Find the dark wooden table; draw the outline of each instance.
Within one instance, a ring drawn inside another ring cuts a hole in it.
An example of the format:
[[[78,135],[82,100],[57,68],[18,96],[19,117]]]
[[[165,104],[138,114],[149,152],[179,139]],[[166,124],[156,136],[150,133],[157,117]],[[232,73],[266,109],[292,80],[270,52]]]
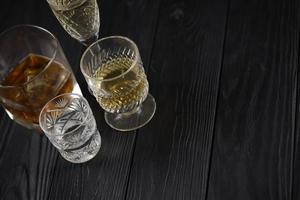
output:
[[[146,126],[137,131],[125,133],[115,131],[108,127],[103,118],[103,112],[94,99],[87,91],[87,87],[79,70],[79,61],[84,48],[76,41],[70,38],[61,27],[51,12],[45,0],[4,0],[0,6],[0,32],[13,25],[25,23],[39,25],[49,30],[57,36],[74,71],[85,96],[93,109],[103,141],[102,149],[95,159],[85,164],[71,164],[62,159],[46,137],[24,128],[10,120],[1,107],[0,119],[0,199],[36,199],[40,200],[53,199],[80,199],[177,200],[199,199],[217,200],[300,200],[300,113],[299,98],[300,90],[299,71],[300,0],[294,0],[100,0],[101,22],[100,37],[111,35],[122,35],[130,37],[138,44],[150,84],[150,90],[157,100],[157,111],[152,121]]]

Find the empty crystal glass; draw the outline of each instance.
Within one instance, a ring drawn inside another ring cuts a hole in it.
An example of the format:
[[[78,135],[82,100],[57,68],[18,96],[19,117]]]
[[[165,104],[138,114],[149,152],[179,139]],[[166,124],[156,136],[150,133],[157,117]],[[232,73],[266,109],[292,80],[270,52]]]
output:
[[[101,138],[91,109],[86,99],[80,95],[74,94],[62,94],[52,99],[45,105],[40,114],[39,120],[40,126],[50,141],[58,150],[62,156],[62,157],[71,162],[76,163],[80,163],[85,162],[93,158],[99,151],[101,144]]]
[[[154,98],[148,93],[149,87],[147,79],[140,56],[139,51],[135,43],[126,37],[116,36],[113,36],[101,39],[91,45],[83,54],[80,64],[81,70],[89,86],[100,105],[105,111],[105,120],[111,127],[117,130],[124,131],[134,130],[143,126],[149,122],[155,113],[156,106]]]

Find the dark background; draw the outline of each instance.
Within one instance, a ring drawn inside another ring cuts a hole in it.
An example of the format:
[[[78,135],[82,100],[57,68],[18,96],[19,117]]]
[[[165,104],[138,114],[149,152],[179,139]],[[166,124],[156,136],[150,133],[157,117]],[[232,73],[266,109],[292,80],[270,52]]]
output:
[[[62,159],[46,137],[23,128],[9,119],[1,107],[0,119],[0,199],[84,199],[173,200],[178,199],[237,200],[300,200],[300,185],[299,76],[298,70],[299,65],[300,2],[296,0],[105,0],[99,1],[101,20],[100,37],[111,35],[121,35],[129,37],[136,42],[140,50],[150,85],[150,90],[157,102],[157,111],[152,121],[146,126],[135,132],[123,133],[115,131],[108,127],[103,118],[103,112],[94,99],[87,91],[85,82],[79,71],[79,61],[84,47],[68,35],[59,24],[52,13],[45,0],[7,0],[0,3],[0,32],[16,24],[34,24],[44,27],[57,36],[74,71],[85,96],[93,109],[102,138],[103,144],[99,154],[90,162],[83,164],[71,164]]]

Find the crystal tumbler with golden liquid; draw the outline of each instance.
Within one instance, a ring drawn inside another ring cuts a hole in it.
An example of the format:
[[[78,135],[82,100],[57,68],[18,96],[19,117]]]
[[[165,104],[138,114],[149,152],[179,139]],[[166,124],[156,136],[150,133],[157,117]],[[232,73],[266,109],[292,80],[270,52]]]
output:
[[[155,113],[156,106],[154,98],[149,93],[148,95],[149,86],[138,49],[135,43],[131,40],[125,37],[117,36],[113,36],[101,39],[91,45],[84,53],[81,59],[80,68],[90,88],[100,105],[105,111],[105,120],[111,127],[117,130],[124,131],[134,130],[143,126],[149,122]]]
[[[60,94],[73,92],[82,94],[66,58],[57,39],[51,33],[44,29],[36,26],[28,25],[18,25],[0,34],[0,102],[3,106],[11,119],[28,128],[35,128],[39,130],[39,114],[45,103],[54,97]]]

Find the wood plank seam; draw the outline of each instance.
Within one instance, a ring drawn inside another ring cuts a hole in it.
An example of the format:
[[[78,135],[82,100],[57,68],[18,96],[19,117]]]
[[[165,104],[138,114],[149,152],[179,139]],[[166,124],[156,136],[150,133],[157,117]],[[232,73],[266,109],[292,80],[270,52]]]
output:
[[[292,150],[291,169],[291,176],[290,185],[291,185],[290,190],[291,198],[289,199],[293,200],[294,198],[294,172],[296,167],[295,165],[296,153],[297,147],[296,149],[297,143],[297,138],[298,122],[297,124],[299,117],[300,117],[298,112],[299,106],[297,102],[298,102],[300,98],[299,90],[299,72],[300,54],[298,53],[297,65],[298,66],[296,69],[296,80],[295,101],[293,102],[294,108],[293,110],[295,111],[294,116],[293,114],[294,120],[293,118],[294,125],[293,129],[294,128],[292,136]],[[298,51],[299,53],[300,47],[300,41],[298,37]],[[299,38],[300,30],[300,25],[298,28],[298,36]],[[299,11],[299,7],[298,5],[298,9]]]
[[[227,1],[217,1],[215,6],[211,6],[211,2],[202,1],[198,2],[177,0],[178,1],[166,1],[162,3],[163,14],[160,14],[160,21],[158,27],[158,34],[152,63],[156,63],[154,69],[150,68],[152,77],[149,79],[155,81],[155,94],[159,94],[158,102],[163,104],[157,106],[160,119],[155,119],[152,125],[141,130],[144,134],[139,134],[136,149],[142,151],[136,151],[129,185],[128,196],[131,199],[205,199],[205,195],[209,157],[214,125],[214,116],[218,91],[218,82],[220,73],[224,31],[226,21]],[[154,128],[164,125],[164,117],[168,117],[166,113],[172,115],[163,130],[167,134],[162,134]],[[213,57],[206,52],[216,53]],[[149,135],[153,131],[157,136]],[[197,16],[197,12],[204,15]],[[160,89],[161,84],[166,84]]]
[[[135,136],[134,137],[134,143],[130,160],[129,169],[129,171],[127,175],[127,178],[125,187],[126,187],[125,191],[124,200],[128,199],[127,198],[127,194],[129,186],[130,179],[131,175],[133,162],[134,158],[135,151],[136,149],[136,145],[138,137],[139,129],[135,131],[134,132]],[[147,76],[149,69],[150,65],[151,67],[151,62],[155,45],[156,38],[158,29],[159,17],[161,6],[161,4],[162,0],[159,0],[158,10],[156,18],[155,28],[152,40],[152,46],[150,51],[149,62],[147,67],[145,68],[144,69]]]
[[[216,125],[216,121],[217,117],[216,116],[219,105],[218,102],[219,102],[220,92],[221,79],[222,71],[224,63],[225,50],[227,34],[228,33],[227,28],[228,28],[229,16],[230,10],[231,0],[228,0],[227,3],[226,13],[226,17],[224,29],[223,42],[222,51],[222,55],[220,63],[220,68],[218,82],[218,87],[217,91],[218,91],[216,102],[216,106],[214,116],[214,127],[212,133],[213,133],[211,137],[211,145],[209,155],[209,162],[208,166],[207,175],[205,194],[205,199],[207,200],[208,196],[209,183],[212,159],[213,152],[214,140]]]
[[[297,123],[298,113],[295,114],[295,107],[297,111],[299,106],[294,106],[299,94],[297,83],[299,77],[299,15],[295,14],[300,10],[297,2],[286,3],[286,1],[264,2],[256,1],[251,3],[231,1],[229,16],[229,22],[227,30],[228,34],[223,71],[219,90],[225,93],[217,99],[222,105],[218,105],[217,122],[215,131],[208,194],[208,199],[231,199],[237,196],[239,200],[244,195],[245,199],[291,199],[297,199],[297,187],[291,185],[298,182],[297,169],[299,165],[295,157],[299,151],[293,150],[299,146],[299,142],[295,145],[295,136],[299,141],[299,136],[295,135],[295,128],[299,127]],[[231,123],[227,117],[233,115],[236,121]],[[246,114],[240,114],[241,109]],[[255,173],[259,174],[255,180]],[[251,86],[251,81],[256,84]],[[295,197],[291,197],[292,191]],[[269,92],[263,91],[267,88]]]
[[[52,181],[54,178],[55,173],[57,168],[57,164],[58,162],[57,161],[59,156],[58,153],[55,160],[55,164],[52,175],[51,178],[52,176],[50,186],[49,185],[49,190],[47,195],[47,199],[49,200],[50,198],[50,193],[52,190],[53,185],[53,181]]]

